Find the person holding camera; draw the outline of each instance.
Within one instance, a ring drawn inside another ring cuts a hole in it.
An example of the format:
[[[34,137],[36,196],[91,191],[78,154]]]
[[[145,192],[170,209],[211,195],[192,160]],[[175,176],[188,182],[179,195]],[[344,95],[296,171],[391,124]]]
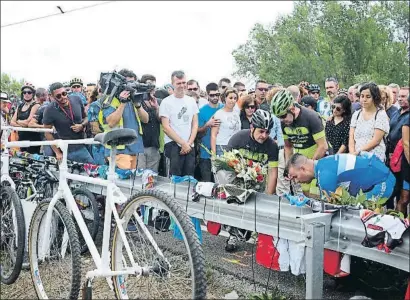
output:
[[[149,96],[141,102],[143,109],[148,113],[149,117],[149,121],[142,124],[143,131],[143,135],[144,153],[139,154],[138,161],[138,169],[149,169],[158,172],[160,161],[160,137],[161,125],[159,115],[159,104],[155,95],[155,87],[149,91]],[[156,77],[150,74],[145,74],[140,78],[140,83],[145,84],[149,84],[154,87],[156,84]]]
[[[133,101],[130,96],[130,91],[124,90],[119,94],[118,98],[114,96],[109,103],[109,96],[102,102],[102,109],[99,114],[99,121],[105,133],[115,128],[129,128],[135,130],[138,136],[136,143],[129,145],[120,145],[117,147],[116,166],[121,169],[136,169],[138,159],[138,155],[144,153],[144,146],[142,137],[143,133],[141,123],[148,123],[149,119],[149,116],[142,106],[141,102]],[[127,82],[136,81],[137,77],[132,71],[125,69],[117,72],[125,78]],[[109,158],[111,149],[111,147],[105,144],[105,157]]]

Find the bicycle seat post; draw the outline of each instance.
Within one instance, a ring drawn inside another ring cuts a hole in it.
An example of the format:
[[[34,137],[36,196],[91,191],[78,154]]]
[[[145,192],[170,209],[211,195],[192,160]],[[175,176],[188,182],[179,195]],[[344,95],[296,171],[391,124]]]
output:
[[[67,159],[68,151],[68,144],[63,141],[60,142],[58,146],[62,152],[63,156],[62,161],[59,167],[59,175],[60,181],[66,181],[66,174],[68,171]]]
[[[110,157],[109,168],[107,176],[107,180],[110,182],[114,183],[115,181],[116,176],[115,171],[116,162],[117,146],[118,145],[115,144],[111,145]]]

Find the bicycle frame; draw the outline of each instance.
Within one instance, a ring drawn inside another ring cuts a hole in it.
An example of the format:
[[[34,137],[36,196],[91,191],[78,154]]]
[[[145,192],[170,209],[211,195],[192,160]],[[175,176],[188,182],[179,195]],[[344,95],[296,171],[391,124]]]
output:
[[[59,185],[58,190],[50,202],[46,215],[46,220],[44,232],[45,237],[50,237],[50,227],[53,209],[56,203],[59,199],[64,198],[68,209],[74,216],[97,268],[97,269],[87,272],[86,278],[91,280],[95,277],[107,277],[107,281],[111,289],[113,289],[112,283],[109,277],[121,275],[134,275],[139,276],[146,273],[148,270],[136,264],[122,225],[123,223],[120,219],[115,206],[116,203],[122,204],[126,203],[127,198],[115,183],[115,163],[110,163],[107,180],[89,177],[81,175],[68,173],[67,160],[67,150],[69,144],[100,144],[90,137],[90,139],[72,140],[61,140],[34,142],[23,141],[21,142],[9,142],[8,147],[22,147],[48,145],[54,145],[59,147],[63,154],[63,158],[59,168]],[[102,250],[100,255],[77,206],[67,182],[67,179],[103,186],[107,188],[107,194],[105,206],[105,213]],[[110,253],[109,248],[111,225],[111,214],[113,214],[121,237],[132,266],[120,271],[112,271],[110,267]],[[49,247],[50,238],[44,238],[39,250],[39,260],[44,259],[47,254],[47,250]],[[148,230],[143,230],[149,240],[157,251],[159,255],[163,256]],[[68,237],[66,230],[63,236],[63,243],[62,255],[64,258]],[[140,217],[135,212],[134,216],[141,228],[145,229],[144,224]],[[111,149],[111,162],[115,162],[116,153],[116,149]]]

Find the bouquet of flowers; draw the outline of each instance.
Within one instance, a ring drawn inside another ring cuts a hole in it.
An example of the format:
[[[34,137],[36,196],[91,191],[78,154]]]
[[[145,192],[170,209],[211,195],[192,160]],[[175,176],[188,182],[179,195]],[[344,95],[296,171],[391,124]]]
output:
[[[224,151],[223,155],[214,157],[213,160],[213,166],[215,173],[222,170],[230,172],[232,174],[232,178],[229,183],[233,184],[243,189],[251,189],[257,191],[264,191],[268,170],[267,165],[262,165],[259,163],[243,157],[239,150],[235,149],[231,151]]]

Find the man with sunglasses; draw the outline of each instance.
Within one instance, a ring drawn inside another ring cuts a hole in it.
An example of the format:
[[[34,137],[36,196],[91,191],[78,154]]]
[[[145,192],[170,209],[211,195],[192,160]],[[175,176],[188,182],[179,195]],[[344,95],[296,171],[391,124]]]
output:
[[[286,90],[281,90],[274,95],[271,102],[272,113],[281,120],[284,142],[285,140],[285,161],[287,162],[293,153],[293,152],[300,153],[309,158],[315,159],[319,159],[325,156],[328,146],[325,135],[325,131],[321,117],[314,111],[308,109],[294,102],[293,96]],[[318,192],[315,185],[302,185],[302,189],[305,194],[312,194],[316,195]]]
[[[198,137],[200,141],[200,156],[199,165],[201,176],[201,180],[207,182],[212,182],[211,158],[210,154],[211,142],[211,128],[215,127],[220,125],[220,121],[212,117],[217,111],[223,107],[222,103],[219,102],[220,98],[219,88],[217,84],[212,82],[206,86],[206,91],[208,95],[208,104],[204,105],[199,111],[198,120],[199,129],[198,127]]]
[[[320,86],[317,84],[309,84],[307,88],[309,96],[311,96],[317,101],[315,102],[319,101],[320,97]]]
[[[199,84],[196,80],[192,79],[187,82],[187,91],[195,94],[197,99],[198,108],[201,109],[204,105],[208,104],[208,100],[201,97],[200,94],[200,88]]]
[[[87,99],[83,92],[83,83],[82,79],[78,78],[73,78],[72,80],[71,78],[70,84],[72,95],[78,96],[81,100],[84,106],[88,105],[87,104]]]
[[[53,101],[44,110],[43,122],[44,128],[50,128],[54,127],[59,138],[65,140],[70,140],[83,139],[85,126],[87,125],[88,121],[81,99],[77,96],[68,94],[63,84],[59,82],[51,83],[49,90]],[[85,163],[90,163],[94,164],[94,160],[87,149],[85,145],[69,145],[67,157],[70,160]],[[62,157],[62,153],[60,149],[55,146],[51,146],[56,155],[57,160],[61,161]],[[45,133],[46,140],[54,140],[53,134],[49,133]]]
[[[264,80],[259,80],[256,82],[255,89],[255,99],[256,103],[259,108],[269,112],[270,110],[269,104],[267,103],[266,99],[266,95],[269,89],[268,88],[268,83]]]
[[[265,192],[268,194],[272,194],[276,193],[277,180],[278,174],[278,158],[279,150],[275,141],[269,136],[273,126],[273,119],[271,113],[258,108],[252,116],[251,123],[251,128],[242,130],[234,134],[230,139],[227,146],[227,150],[230,151],[234,149],[239,150],[243,157],[252,161],[262,163],[260,164],[268,166],[268,175],[266,181],[266,187]],[[237,243],[240,241],[245,241],[249,239],[251,235],[250,231],[229,226],[226,226],[227,229],[230,235],[226,243],[225,250],[228,252],[233,252],[237,250]]]
[[[228,87],[231,87],[231,83],[230,79],[226,78],[222,78],[221,80],[220,78],[219,84],[218,82],[219,90],[220,94],[223,94]]]

